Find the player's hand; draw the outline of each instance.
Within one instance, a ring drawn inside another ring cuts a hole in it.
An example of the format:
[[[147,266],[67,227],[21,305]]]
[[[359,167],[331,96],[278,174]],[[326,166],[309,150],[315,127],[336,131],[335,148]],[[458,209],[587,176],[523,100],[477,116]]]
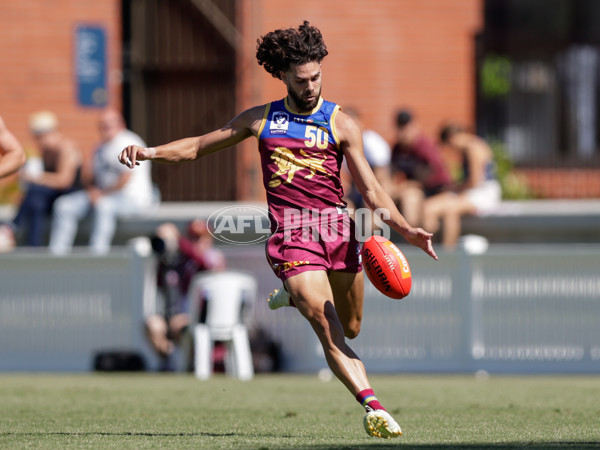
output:
[[[411,244],[422,249],[426,253],[434,259],[439,260],[433,248],[432,240],[433,234],[427,232],[421,228],[411,228],[404,234],[404,238]]]
[[[149,149],[135,145],[130,145],[121,152],[118,157],[120,163],[125,165],[130,168],[134,168],[135,166],[140,164],[139,161],[144,161],[150,159],[151,155]]]

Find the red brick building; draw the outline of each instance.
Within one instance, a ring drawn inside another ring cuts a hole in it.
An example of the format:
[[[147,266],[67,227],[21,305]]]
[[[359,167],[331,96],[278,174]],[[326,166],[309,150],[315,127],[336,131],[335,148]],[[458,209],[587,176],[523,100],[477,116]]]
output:
[[[119,108],[121,104],[120,72],[122,55],[121,50],[120,0],[108,0],[97,2],[59,0],[51,2],[40,0],[7,0],[0,3],[0,113],[7,124],[30,153],[36,149],[28,131],[28,118],[31,113],[38,110],[53,110],[58,117],[62,132],[77,142],[82,150],[89,151],[98,137],[96,125],[99,113],[99,109],[78,107],[76,99],[74,64],[74,49],[75,31],[78,25],[85,24],[100,25],[105,28],[108,39],[106,44],[108,92],[109,104]],[[0,181],[0,200],[15,200],[13,179]]]
[[[272,0],[245,2],[240,25],[245,37],[240,66],[244,70],[240,79],[242,91],[239,97],[241,108],[282,97],[285,91],[281,82],[267,74],[254,60],[256,37],[276,28],[296,26],[305,19],[320,27],[330,54],[323,61],[323,96],[342,105],[358,107],[362,113],[364,125],[379,132],[388,140],[393,140],[395,111],[404,106],[412,107],[427,133],[435,134],[441,120],[454,119],[470,125],[474,124],[475,96],[474,36],[482,28],[482,2],[478,0],[387,0],[374,2],[360,1],[334,1],[325,3],[317,1],[283,2]]]
[[[74,64],[75,56],[74,51],[75,31],[77,26],[83,24],[100,25],[106,29],[107,43],[109,100],[111,105],[119,108],[121,104],[121,68],[122,50],[121,45],[120,0],[107,0],[96,2],[59,0],[51,2],[40,0],[8,0],[0,3],[0,59],[2,68],[0,74],[0,114],[26,147],[34,146],[27,129],[28,116],[36,110],[47,109],[54,111],[60,120],[62,131],[80,144],[84,150],[88,150],[96,140],[98,135],[96,125],[99,109],[79,107],[76,100]]]
[[[132,128],[153,144],[206,131],[220,125],[242,109],[284,96],[283,84],[267,74],[255,61],[256,38],[268,31],[300,24],[305,18],[322,30],[330,53],[324,61],[324,98],[361,109],[365,125],[380,132],[387,140],[393,140],[393,117],[400,106],[412,107],[427,133],[434,134],[442,120],[453,119],[473,127],[476,123],[476,36],[484,26],[484,0],[333,0],[329,1],[253,0],[104,0],[96,3],[85,0],[7,0],[0,3],[0,81],[0,113],[28,149],[34,147],[27,130],[28,114],[39,109],[52,109],[58,116],[64,133],[78,142],[84,154],[90,152],[97,138],[96,122],[102,109],[78,104],[76,76],[76,31],[81,24],[103,28],[106,37],[106,105],[123,108]],[[167,200],[263,199],[255,142],[249,140],[234,150],[182,168],[155,168],[154,176]],[[10,181],[0,183],[0,197]],[[544,184],[538,173],[537,183]]]
[[[481,27],[481,0],[426,0],[415,2],[409,0],[365,1],[305,1],[239,0],[233,3],[235,16],[229,21],[238,29],[235,111],[281,97],[285,94],[281,82],[271,78],[254,60],[256,38],[272,29],[297,25],[305,19],[322,29],[330,54],[324,62],[324,96],[343,105],[357,106],[363,111],[365,124],[392,139],[393,116],[398,106],[412,106],[428,132],[434,132],[440,120],[450,117],[471,124],[474,117],[474,97],[473,36]],[[90,2],[83,0],[9,0],[0,4],[0,57],[3,63],[0,87],[0,112],[26,147],[34,146],[26,129],[29,113],[41,109],[51,109],[58,115],[63,132],[78,142],[84,152],[89,152],[97,140],[96,123],[101,108],[78,106],[74,71],[75,51],[75,29],[80,23],[104,27],[107,41],[107,81],[109,105],[120,108],[122,104],[123,54],[123,10],[121,0]],[[239,198],[262,196],[256,169],[256,151],[246,150],[254,144],[250,142],[239,149],[241,161],[236,162],[236,191]],[[219,12],[231,15],[231,11],[222,9],[226,2],[201,1],[202,13],[213,27]],[[161,0],[124,2],[134,16],[142,3],[157,3]],[[173,8],[190,7],[191,0],[169,2]],[[135,112],[130,119],[131,126],[144,136],[144,127],[136,127]],[[224,31],[215,28],[217,38]]]

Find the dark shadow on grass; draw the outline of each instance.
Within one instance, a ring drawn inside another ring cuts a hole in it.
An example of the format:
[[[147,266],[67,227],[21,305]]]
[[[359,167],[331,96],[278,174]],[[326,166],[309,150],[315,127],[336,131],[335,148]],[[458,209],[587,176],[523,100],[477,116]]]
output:
[[[320,445],[310,446],[311,450],[351,450],[372,449],[376,448],[381,449],[401,448],[403,450],[492,450],[527,449],[560,449],[564,448],[573,449],[596,449],[600,448],[600,441],[588,442],[524,442],[504,443],[492,444],[494,443],[452,444],[421,444],[417,445],[403,444],[401,440],[387,441],[374,440],[368,443],[357,445]],[[305,447],[286,446],[287,449],[300,449]]]
[[[206,432],[184,433],[162,433],[140,432],[40,432],[36,433],[30,432],[25,432],[21,433],[15,432],[8,432],[4,433],[0,433],[0,437],[13,436],[92,436],[136,436],[159,437],[198,437],[202,436],[209,437],[230,437],[239,435],[236,433],[212,433]]]
[[[404,444],[401,438],[399,440],[387,441],[372,439],[362,444],[345,445],[341,444],[327,444],[323,445],[315,444],[309,446],[303,445],[286,445],[285,450],[298,450],[302,449],[319,450],[343,450],[380,449],[425,450],[494,450],[527,449],[600,449],[600,441],[578,442],[534,442],[484,443],[462,444],[457,443],[447,444],[420,444],[416,445]],[[0,437],[14,436],[18,437],[29,436],[33,437],[48,436],[123,436],[158,437],[250,437],[257,437],[257,434],[196,432],[192,433],[112,432],[40,432],[36,433],[30,432],[0,432]],[[298,436],[284,435],[263,435],[265,439],[274,438],[298,438]],[[282,447],[275,447],[266,442],[261,448],[275,450]]]

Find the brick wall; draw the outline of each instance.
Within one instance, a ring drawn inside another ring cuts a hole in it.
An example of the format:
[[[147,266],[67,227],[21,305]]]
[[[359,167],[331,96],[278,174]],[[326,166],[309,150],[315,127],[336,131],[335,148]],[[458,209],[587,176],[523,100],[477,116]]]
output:
[[[281,82],[270,77],[255,61],[256,38],[276,28],[296,26],[306,19],[322,30],[330,53],[324,62],[324,97],[343,105],[360,107],[365,125],[376,130],[389,140],[393,140],[393,116],[398,107],[409,106],[414,109],[427,132],[434,133],[442,120],[453,118],[469,125],[474,123],[474,99],[473,36],[482,26],[482,0],[364,0],[297,1],[265,0],[238,0],[239,17],[237,25],[243,36],[238,57],[238,110],[284,96],[284,90]],[[34,146],[26,129],[29,113],[39,109],[51,109],[59,116],[63,132],[77,142],[84,152],[89,152],[97,140],[96,124],[99,110],[77,107],[73,69],[73,44],[74,28],[78,23],[85,22],[104,26],[107,30],[109,65],[108,75],[110,104],[119,108],[121,91],[120,0],[55,0],[0,1],[0,59],[2,66],[0,89],[0,112],[26,147]],[[238,149],[242,161],[238,174],[242,179],[238,196],[243,199],[261,199],[263,195],[255,143],[250,140]]]
[[[81,108],[77,104],[74,70],[74,31],[77,24],[84,23],[102,26],[106,29],[107,40],[109,100],[111,105],[119,107],[121,103],[120,81],[121,49],[120,0],[91,1],[87,0],[5,0],[0,2],[0,112],[9,126],[26,147],[34,148],[27,129],[29,113],[42,109],[48,109],[57,113],[63,133],[78,143],[83,151],[88,152],[98,139],[97,124],[99,109]]]
[[[516,172],[526,178],[529,187],[534,197],[545,198],[562,198],[566,199],[583,198],[600,198],[600,169],[558,169],[518,169]]]
[[[255,61],[256,37],[278,28],[297,27],[305,18],[322,31],[329,53],[323,63],[323,96],[344,106],[355,106],[361,110],[365,126],[376,130],[391,142],[394,129],[393,119],[398,108],[404,106],[412,107],[427,133],[436,134],[441,121],[453,119],[470,126],[474,123],[475,87],[474,72],[474,36],[482,27],[482,0],[383,0],[373,1],[345,0],[286,2],[278,0],[240,0],[239,26],[245,38],[240,53],[240,74],[239,110],[285,96],[283,84],[269,75]],[[240,194],[261,192],[258,159],[246,156],[256,152],[254,142],[243,145],[240,153],[247,159],[246,173],[241,173],[253,187]]]
[[[281,82],[269,76],[255,61],[256,38],[276,28],[296,26],[306,19],[321,29],[330,53],[324,61],[323,97],[346,106],[361,108],[365,125],[378,131],[389,141],[393,140],[393,116],[400,106],[411,106],[417,114],[426,132],[435,134],[440,122],[451,118],[472,126],[474,122],[474,36],[482,27],[482,0],[333,0],[327,1],[238,0],[238,19],[236,24],[242,35],[238,56],[238,110],[283,97],[284,88]],[[84,153],[90,152],[97,140],[96,124],[100,110],[82,107],[77,106],[74,77],[74,29],[80,22],[103,26],[107,32],[109,104],[118,108],[121,104],[121,13],[119,0],[90,1],[86,0],[20,0],[0,2],[0,113],[27,149],[35,148],[26,127],[29,113],[41,109],[51,109],[58,115],[63,133],[76,141]],[[539,170],[523,170],[535,195],[549,198],[600,197],[600,184],[597,170]],[[255,141],[249,140],[238,148],[241,163],[238,169],[240,199],[264,199]],[[0,198],[6,185],[14,182],[14,178],[0,181]]]

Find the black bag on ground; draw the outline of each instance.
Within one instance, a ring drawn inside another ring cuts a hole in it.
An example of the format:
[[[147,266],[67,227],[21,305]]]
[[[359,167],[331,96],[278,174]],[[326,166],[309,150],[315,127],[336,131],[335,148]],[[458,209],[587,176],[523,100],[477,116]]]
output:
[[[146,371],[146,363],[143,357],[140,353],[134,351],[120,350],[107,350],[97,352],[94,357],[93,368],[96,371],[102,371],[107,372],[118,371],[125,372],[142,371]]]

